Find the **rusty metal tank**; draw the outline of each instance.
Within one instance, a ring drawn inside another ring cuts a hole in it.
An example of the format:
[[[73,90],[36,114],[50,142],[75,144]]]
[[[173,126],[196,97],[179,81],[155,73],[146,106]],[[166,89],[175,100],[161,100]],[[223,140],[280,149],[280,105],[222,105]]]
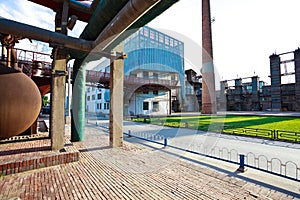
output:
[[[4,66],[0,66],[0,138],[5,139],[20,134],[26,130],[34,123],[38,116],[40,111],[42,102],[40,93],[38,88],[32,79],[23,73],[18,72]]]

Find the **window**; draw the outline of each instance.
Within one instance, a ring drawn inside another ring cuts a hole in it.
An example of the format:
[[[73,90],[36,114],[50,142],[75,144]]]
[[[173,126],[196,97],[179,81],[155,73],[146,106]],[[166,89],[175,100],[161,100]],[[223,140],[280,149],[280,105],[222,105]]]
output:
[[[110,66],[108,66],[106,67],[104,72],[106,73],[110,73]]]
[[[92,100],[95,100],[95,95],[92,95]]]
[[[150,38],[154,40],[155,39],[155,35],[154,31],[150,30]]]
[[[178,45],[178,41],[176,40],[174,40],[174,46],[177,46]]]
[[[102,93],[98,93],[97,98],[100,99],[102,98]]]
[[[143,102],[143,110],[149,110],[149,102]]]
[[[99,104],[99,108],[101,111],[102,107],[102,103]]]
[[[97,107],[98,111],[100,108],[100,104],[98,102]]]
[[[154,71],[153,75],[153,79],[157,80],[158,78],[158,73],[155,73]]]
[[[174,74],[171,75],[171,80],[176,80],[176,79]]]
[[[148,29],[144,28],[144,36],[148,37]]]
[[[166,36],[165,39],[165,44],[168,45],[169,45],[169,37]]]
[[[149,76],[149,72],[145,71],[143,71],[143,76],[144,78],[148,78]]]
[[[164,36],[161,34],[159,34],[159,42],[163,43],[164,41]]]
[[[153,110],[154,112],[158,112],[159,110],[159,102],[153,102]]]
[[[174,45],[174,40],[170,38],[170,46],[173,47]]]
[[[109,103],[104,103],[104,110],[109,110]]]
[[[149,94],[149,91],[143,91],[143,94]]]
[[[90,101],[90,96],[87,96],[87,101]]]

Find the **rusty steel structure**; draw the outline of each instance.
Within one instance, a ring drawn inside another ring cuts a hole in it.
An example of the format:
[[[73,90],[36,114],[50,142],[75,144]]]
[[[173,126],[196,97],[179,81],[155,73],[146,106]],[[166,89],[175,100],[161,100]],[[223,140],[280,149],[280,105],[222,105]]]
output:
[[[300,112],[300,61],[299,63],[300,57],[300,48],[296,49],[296,50],[279,54],[273,54],[269,56],[270,62],[270,71],[271,85],[262,87],[262,98],[265,100],[261,102],[264,110],[267,109],[274,111],[293,111]],[[282,78],[286,76],[295,78],[293,83],[283,83]],[[284,71],[282,68],[286,66],[286,64],[291,64],[292,68],[292,71]],[[291,59],[286,59],[283,57],[287,55],[294,57]]]
[[[39,114],[41,107],[41,95],[38,88],[34,82],[25,74],[15,70],[11,69],[7,70],[5,66],[1,65],[0,68],[0,92],[1,96],[0,101],[0,139],[6,139],[11,137],[22,133],[28,129],[36,120]]]
[[[212,36],[211,29],[211,23],[210,4],[210,0],[202,0],[202,70],[201,68],[202,76],[202,113],[205,114],[212,114],[216,113],[216,106],[215,85],[215,80],[213,60]]]
[[[20,36],[12,36],[14,35],[0,33],[1,48],[0,69],[0,92],[1,96],[0,101],[0,139],[6,139],[18,135],[27,131],[29,134],[35,133],[35,130],[31,130],[30,127],[35,124],[41,108],[41,95],[39,89],[35,83],[30,77],[23,73],[19,62],[18,64],[17,50],[13,48],[16,42],[17,44],[22,37]]]

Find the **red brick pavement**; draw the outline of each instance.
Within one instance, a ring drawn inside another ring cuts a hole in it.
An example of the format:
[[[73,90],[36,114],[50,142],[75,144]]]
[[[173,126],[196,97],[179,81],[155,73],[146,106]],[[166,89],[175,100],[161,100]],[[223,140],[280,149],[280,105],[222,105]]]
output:
[[[46,167],[77,161],[78,161],[79,157],[79,153],[77,149],[73,147],[72,143],[69,141],[68,136],[66,136],[65,145],[63,152],[55,152],[51,151],[51,142],[47,134],[41,133],[31,136],[18,136],[11,138],[8,140],[0,140],[0,175],[3,176],[26,171]]]
[[[94,129],[89,129],[86,134],[85,141],[78,143],[74,143],[75,147],[80,151],[80,161],[71,163],[65,164],[4,176],[0,178],[0,199],[8,199],[16,197],[23,199],[118,199],[198,199],[274,199],[295,199],[294,197],[266,188],[245,181],[214,170],[198,164],[174,157],[159,150],[155,150],[141,145],[124,142],[124,147],[116,149],[112,149],[107,146],[108,140],[107,134]]]

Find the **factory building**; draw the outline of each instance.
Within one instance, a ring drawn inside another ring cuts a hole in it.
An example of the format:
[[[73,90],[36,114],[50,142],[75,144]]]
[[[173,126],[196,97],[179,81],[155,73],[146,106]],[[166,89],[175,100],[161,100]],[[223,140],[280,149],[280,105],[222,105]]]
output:
[[[268,109],[272,111],[295,111],[300,112],[300,50],[299,48],[294,51],[280,54],[274,54],[270,56],[270,69],[271,73],[270,75],[271,81],[271,85],[263,87],[262,102],[264,110]],[[282,79],[286,77],[292,77],[293,83],[284,83]],[[292,55],[292,58],[284,59],[287,55]],[[293,65],[289,70],[287,67],[287,65]]]
[[[185,85],[184,60],[183,58],[184,52],[184,44],[180,41],[154,29],[147,27],[143,27],[127,38],[124,42],[124,52],[128,54],[128,58],[124,60],[124,115],[167,115],[184,109]],[[87,86],[86,99],[86,113],[95,113],[98,115],[109,113],[109,89],[99,82],[95,85]],[[104,72],[109,74],[109,60],[105,59],[92,70]]]
[[[260,81],[258,76],[252,76],[254,77],[240,78],[230,80],[220,81],[220,91],[218,97],[218,108],[225,108],[229,111],[257,111],[262,110],[261,101],[261,97],[262,89],[265,83],[262,81]]]
[[[220,90],[217,98],[218,108],[225,108],[229,111],[300,111],[300,49],[298,48],[297,50],[290,52],[279,54],[273,54],[269,57],[270,61],[270,73],[271,85],[266,85],[266,82],[260,81],[258,76],[243,78],[239,78],[231,80],[225,80],[220,82]],[[293,80],[287,82],[283,81],[286,76]],[[290,57],[287,59],[287,54]]]

